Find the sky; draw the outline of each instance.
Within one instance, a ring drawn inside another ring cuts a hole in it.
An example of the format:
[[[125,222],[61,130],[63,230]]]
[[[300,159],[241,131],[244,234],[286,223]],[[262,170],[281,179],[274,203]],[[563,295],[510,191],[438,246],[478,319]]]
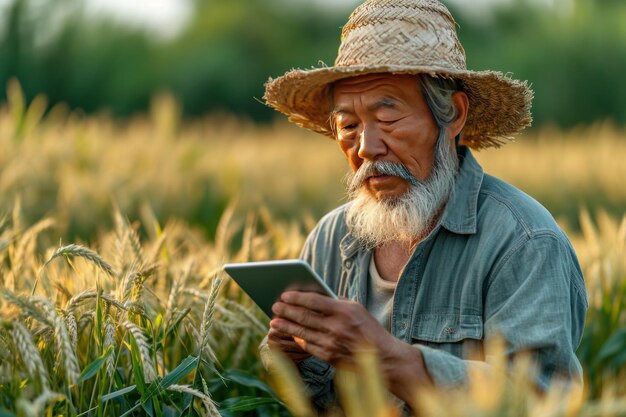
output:
[[[89,16],[99,16],[108,15],[121,22],[127,23],[145,28],[159,37],[168,38],[176,35],[184,26],[191,13],[190,3],[186,0],[83,0],[85,13]],[[478,17],[483,15],[495,4],[509,2],[513,0],[444,0],[444,3],[455,4],[462,8],[470,17],[474,15]],[[303,2],[311,2],[328,7],[337,6],[358,5],[363,0],[299,0]],[[535,3],[549,6],[562,5],[572,0],[527,0]],[[0,15],[5,7],[9,4],[11,0],[0,0]],[[30,1],[36,4],[37,0]]]

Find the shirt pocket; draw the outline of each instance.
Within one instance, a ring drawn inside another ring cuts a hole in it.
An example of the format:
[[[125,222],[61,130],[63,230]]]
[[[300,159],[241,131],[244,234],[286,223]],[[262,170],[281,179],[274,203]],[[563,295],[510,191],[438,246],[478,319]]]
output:
[[[412,342],[445,351],[461,358],[479,358],[483,356],[482,348],[483,330],[483,321],[481,315],[457,314],[421,314],[416,316],[411,331]]]

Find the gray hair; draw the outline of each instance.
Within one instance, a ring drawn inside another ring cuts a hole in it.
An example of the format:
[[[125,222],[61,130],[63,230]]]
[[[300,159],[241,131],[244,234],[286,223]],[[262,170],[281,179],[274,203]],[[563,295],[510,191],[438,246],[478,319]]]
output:
[[[452,95],[459,90],[459,86],[456,80],[448,78],[436,77],[421,73],[418,77],[420,81],[420,87],[423,95],[440,130],[443,130],[458,117],[458,111],[452,100]]]

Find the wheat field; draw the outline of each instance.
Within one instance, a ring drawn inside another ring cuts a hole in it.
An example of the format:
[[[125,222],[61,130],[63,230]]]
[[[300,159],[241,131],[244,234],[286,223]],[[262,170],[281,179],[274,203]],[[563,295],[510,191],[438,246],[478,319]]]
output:
[[[27,104],[17,83],[11,84],[7,103],[0,106],[0,363],[0,416],[159,416],[316,415],[291,366],[281,360],[272,379],[261,366],[256,347],[267,330],[267,319],[221,271],[225,262],[296,257],[307,233],[321,214],[344,201],[342,177],[347,170],[335,143],[279,122],[265,127],[227,116],[213,116],[194,121],[182,121],[177,103],[165,95],[155,100],[150,113],[120,123],[104,115],[87,117],[58,105],[44,115],[45,99],[40,97]],[[416,407],[423,416],[626,416],[626,204],[626,191],[619,181],[626,176],[626,168],[616,156],[626,151],[622,131],[608,122],[567,132],[547,128],[532,132],[498,150],[477,154],[485,169],[530,193],[549,207],[571,237],[583,267],[590,304],[584,339],[577,353],[585,369],[585,391],[563,391],[561,386],[542,396],[533,391],[526,379],[533,366],[521,360],[514,380],[509,380],[502,364],[495,363],[498,373],[473,375],[470,390],[450,392],[416,391]],[[342,372],[336,384],[347,416],[397,416],[400,412],[387,402],[374,356],[363,355],[356,370]]]

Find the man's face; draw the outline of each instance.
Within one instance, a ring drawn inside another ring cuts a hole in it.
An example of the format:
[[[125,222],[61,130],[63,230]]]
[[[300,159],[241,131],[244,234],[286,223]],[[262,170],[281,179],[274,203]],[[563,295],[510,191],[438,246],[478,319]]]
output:
[[[340,147],[347,157],[352,170],[356,172],[364,162],[381,160],[402,163],[416,179],[425,180],[429,177],[435,156],[435,147],[439,130],[429,108],[420,91],[418,80],[415,76],[407,75],[375,74],[346,79],[335,83],[333,92],[334,108],[332,119]],[[377,200],[392,199],[399,197],[407,191],[410,185],[408,181],[397,176],[383,175],[369,177],[363,184],[371,195]]]

